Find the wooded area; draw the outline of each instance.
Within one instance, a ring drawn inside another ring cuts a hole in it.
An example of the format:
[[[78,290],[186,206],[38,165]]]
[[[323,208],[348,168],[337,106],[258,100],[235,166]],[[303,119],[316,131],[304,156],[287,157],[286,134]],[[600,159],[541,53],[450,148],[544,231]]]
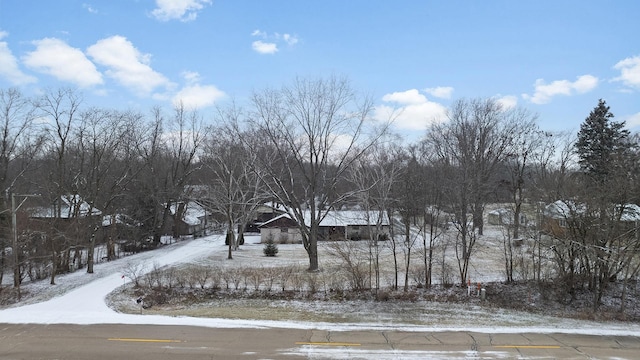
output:
[[[1,89],[0,184],[6,196],[1,196],[0,279],[11,268],[16,288],[27,277],[34,279],[49,277],[53,285],[57,274],[84,267],[91,274],[99,244],[106,249],[100,258],[113,259],[124,245],[115,243],[119,238],[140,249],[157,246],[164,235],[178,236],[180,232],[172,218],[180,219],[187,203],[194,200],[210,212],[227,235],[230,259],[242,243],[243,231],[260,205],[269,202],[280,204],[301,225],[302,242],[309,256],[309,271],[318,271],[318,227],[328,211],[352,207],[389,216],[391,233],[388,241],[372,232],[367,263],[371,280],[361,286],[378,289],[382,283],[377,272],[378,240],[391,242],[396,270],[395,289],[401,285],[400,273],[407,289],[412,248],[421,243],[425,287],[440,280],[433,277],[434,254],[428,250],[439,244],[444,230],[455,233],[452,249],[458,263],[457,283],[466,284],[476,244],[482,240],[487,203],[508,203],[510,211],[502,250],[505,258],[505,282],[515,282],[519,264],[514,257],[514,241],[527,238],[534,244],[530,256],[535,268],[524,280],[551,281],[564,285],[568,294],[586,287],[594,292],[594,309],[611,281],[636,281],[640,264],[637,254],[640,247],[639,221],[633,204],[639,204],[639,137],[625,130],[602,100],[587,116],[577,135],[544,131],[536,123],[536,115],[523,108],[506,108],[494,99],[460,99],[451,106],[445,119],[436,119],[419,143],[407,144],[389,131],[393,118],[383,123],[372,120],[373,102],[357,93],[346,79],[332,77],[325,79],[298,79],[280,88],[257,91],[245,108],[233,103],[209,115],[177,105],[169,115],[158,107],[145,112],[95,108],[82,103],[82,93],[68,89],[50,90],[38,98],[25,98],[17,89]],[[567,209],[559,226],[550,226],[546,219],[545,207],[560,200]],[[543,259],[553,262],[553,269],[543,269]],[[531,219],[522,224],[525,211]]]

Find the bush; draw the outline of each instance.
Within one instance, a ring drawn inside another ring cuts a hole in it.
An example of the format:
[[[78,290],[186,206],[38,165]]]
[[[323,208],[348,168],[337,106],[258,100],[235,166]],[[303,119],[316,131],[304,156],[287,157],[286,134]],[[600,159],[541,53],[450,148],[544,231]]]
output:
[[[264,247],[263,252],[267,257],[275,257],[279,251],[277,246],[275,243],[272,235],[271,235],[267,238],[267,242],[266,242]]]

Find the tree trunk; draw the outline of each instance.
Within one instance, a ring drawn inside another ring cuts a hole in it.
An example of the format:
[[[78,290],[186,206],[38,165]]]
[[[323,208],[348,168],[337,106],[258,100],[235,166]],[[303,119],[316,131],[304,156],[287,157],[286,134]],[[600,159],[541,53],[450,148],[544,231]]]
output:
[[[398,283],[399,267],[396,250],[396,241],[394,232],[394,228],[392,215],[392,211],[388,210],[388,215],[390,227],[389,228],[393,259],[394,267],[394,280],[393,289],[396,290],[398,289]]]
[[[90,241],[89,247],[87,253],[87,273],[91,273],[90,274],[94,273],[93,264],[94,266],[94,261],[95,241],[95,237],[92,237]]]
[[[310,249],[309,254],[309,259],[310,261],[308,271],[311,272],[315,272],[319,271],[319,264],[318,259],[317,246],[316,246],[312,248],[314,249]],[[318,241],[316,240],[318,239],[314,240],[312,241]]]
[[[307,242],[305,246],[309,259],[309,265],[308,272],[317,272],[319,269],[318,257],[317,246],[319,230],[319,225],[317,221],[313,219],[313,214],[312,217],[310,229]]]
[[[226,259],[233,259],[232,252],[233,245],[235,241],[235,235],[233,231],[234,230],[227,230],[226,239],[226,241],[225,241],[228,245],[228,258]]]
[[[109,237],[107,241],[106,248],[107,246],[107,260],[110,261],[115,260],[116,258],[115,243],[112,237]]]
[[[93,230],[91,235],[87,258],[87,273],[93,273],[94,271],[93,264],[94,266],[95,250],[95,244],[96,244],[95,240],[98,229],[97,225]]]
[[[58,260],[56,252],[53,248],[52,251],[52,268],[50,281],[50,285],[55,285],[55,278],[57,270],[57,266]]]
[[[433,262],[433,249],[435,238],[434,231],[438,231],[434,223],[433,219],[430,225],[429,246],[428,255],[427,262],[428,260],[427,267],[425,283],[426,287],[430,288],[432,284]],[[435,221],[438,222],[438,217],[436,217]]]
[[[155,228],[154,233],[154,241],[157,246],[160,243],[162,235],[168,234],[168,228],[170,215],[171,201],[168,201],[163,211],[161,222],[160,226]]]
[[[428,266],[427,240],[426,230],[427,226],[426,221],[426,214],[423,213],[422,222],[422,235],[423,255],[424,277],[424,287],[427,288],[428,286],[428,277],[430,276]],[[431,229],[432,225],[431,223],[430,227]],[[433,223],[433,221],[430,222]],[[430,233],[431,235],[431,230]]]
[[[409,282],[409,276],[411,256],[411,241],[410,224],[408,220],[406,220],[405,225],[405,244],[407,247],[405,263],[404,286],[404,292],[408,292]]]
[[[0,251],[0,287],[2,287],[2,283],[4,275],[5,265],[6,252],[5,251],[5,247],[4,245]]]
[[[506,237],[503,236],[503,248],[505,264],[506,283],[513,283],[513,252],[510,235],[507,233]]]

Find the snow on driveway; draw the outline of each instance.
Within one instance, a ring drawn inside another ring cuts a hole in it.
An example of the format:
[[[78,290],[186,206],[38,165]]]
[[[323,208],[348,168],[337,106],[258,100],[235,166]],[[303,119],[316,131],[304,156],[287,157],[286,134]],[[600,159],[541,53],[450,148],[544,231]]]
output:
[[[182,263],[197,262],[217,253],[223,254],[227,248],[223,245],[224,239],[218,235],[180,242],[156,250],[97,265],[96,270],[102,277],[95,275],[96,279],[58,296],[43,302],[0,310],[0,323],[25,324],[133,324],[184,325],[223,328],[282,328],[313,329],[337,331],[356,330],[390,330],[423,332],[446,331],[470,331],[490,333],[521,333],[525,332],[544,333],[572,333],[602,335],[623,335],[640,336],[640,328],[637,324],[584,322],[568,319],[562,325],[526,327],[484,327],[480,324],[461,327],[451,327],[419,325],[385,325],[374,323],[340,324],[310,322],[254,320],[241,320],[125,314],[116,312],[107,306],[105,299],[107,295],[130,280],[123,277],[123,272],[134,261],[146,271],[151,271],[154,267]],[[75,278],[86,281],[88,274],[77,272],[58,279],[60,286],[72,286]],[[45,289],[50,289],[50,285],[41,285]]]

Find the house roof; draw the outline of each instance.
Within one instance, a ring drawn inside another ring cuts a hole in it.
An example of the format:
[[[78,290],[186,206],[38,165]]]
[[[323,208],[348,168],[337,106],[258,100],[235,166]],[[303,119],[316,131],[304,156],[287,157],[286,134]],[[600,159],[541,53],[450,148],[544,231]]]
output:
[[[184,213],[182,217],[182,221],[189,225],[199,225],[201,222],[201,218],[206,217],[206,210],[202,206],[197,203],[193,201],[188,201],[185,206]],[[171,215],[175,215],[177,207],[180,204],[173,203],[170,208]]]
[[[507,216],[511,216],[513,214],[513,210],[504,208],[497,208],[499,209],[495,209],[488,212],[489,215]]]
[[[567,218],[572,216],[572,214],[580,214],[584,213],[586,209],[584,204],[577,204],[572,201],[558,200],[544,207],[544,215],[548,217],[555,218]]]
[[[320,223],[320,227],[335,227],[358,226],[363,226],[376,224],[381,215],[380,212],[374,211],[370,212],[354,210],[348,211],[330,211]],[[292,219],[292,216],[288,214],[281,214],[259,225],[261,227],[267,226],[269,224],[284,218]],[[386,226],[389,224],[386,212],[382,212],[381,225]],[[310,227],[310,212],[305,212],[305,225]]]
[[[258,227],[270,227],[271,225],[276,224],[283,219],[287,219],[295,223],[294,219],[293,221],[290,215],[286,214],[282,214],[277,216],[276,216],[258,225]]]
[[[382,226],[386,226],[390,224],[386,212],[372,211],[349,210],[347,211],[329,211],[325,217],[320,223],[320,227],[330,227],[359,226],[372,225],[378,223],[379,220]],[[311,222],[311,217],[310,212],[305,212],[305,225],[310,226]]]
[[[102,214],[102,211],[92,206],[85,201],[77,194],[73,195],[64,195],[60,196],[60,212],[58,217],[56,213],[56,206],[52,205],[48,207],[43,207],[33,208],[32,211],[31,216],[35,218],[61,218],[65,219],[74,217],[76,214],[80,217],[94,216],[98,216]]]
[[[622,212],[620,219],[622,221],[629,222],[640,221],[640,206],[639,206],[635,204],[625,204],[623,208],[622,209],[621,208]]]

